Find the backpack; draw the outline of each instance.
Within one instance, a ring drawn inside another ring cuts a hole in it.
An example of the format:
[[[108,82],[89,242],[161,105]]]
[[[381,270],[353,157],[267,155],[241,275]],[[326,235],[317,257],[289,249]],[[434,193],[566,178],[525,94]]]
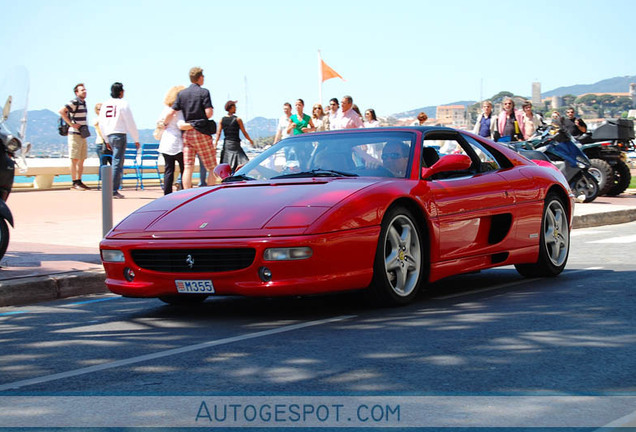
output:
[[[67,136],[69,131],[70,126],[66,123],[62,117],[60,115],[58,122],[58,131],[59,135],[63,136]]]
[[[58,120],[58,131],[59,135],[63,136],[67,136],[69,131],[70,127],[64,120],[64,119],[60,116]],[[78,108],[79,108],[78,104],[75,104],[77,108],[76,109],[75,111],[69,111],[69,117],[72,121],[72,119],[70,114],[74,114],[76,113]]]

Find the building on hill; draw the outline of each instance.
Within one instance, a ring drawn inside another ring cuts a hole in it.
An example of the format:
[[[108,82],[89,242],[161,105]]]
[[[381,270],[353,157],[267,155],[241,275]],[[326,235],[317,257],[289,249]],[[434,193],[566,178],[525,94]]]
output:
[[[441,106],[437,106],[436,115],[437,121],[440,125],[457,128],[467,128],[466,107],[463,105],[443,105]]]
[[[541,83],[539,82],[533,82],[532,85],[532,98],[531,100],[534,106],[540,106],[542,102],[541,97]]]

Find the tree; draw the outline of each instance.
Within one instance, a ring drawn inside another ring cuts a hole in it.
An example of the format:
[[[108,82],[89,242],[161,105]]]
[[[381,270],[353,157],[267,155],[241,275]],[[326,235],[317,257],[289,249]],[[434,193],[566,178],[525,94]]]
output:
[[[571,94],[567,94],[567,95],[562,96],[563,104],[566,106],[572,106],[577,98],[576,96]]]
[[[493,104],[501,103],[504,98],[507,97],[514,97],[514,94],[508,91],[500,91],[500,92],[493,96],[490,100],[491,100]]]
[[[591,105],[597,104],[598,100],[598,95],[594,94],[588,94],[578,97],[575,101],[575,103],[580,104],[592,106]]]

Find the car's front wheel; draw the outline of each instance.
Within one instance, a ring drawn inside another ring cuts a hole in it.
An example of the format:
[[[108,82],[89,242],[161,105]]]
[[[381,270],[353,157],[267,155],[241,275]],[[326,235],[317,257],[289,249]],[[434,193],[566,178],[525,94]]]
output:
[[[565,267],[568,258],[570,246],[570,235],[569,218],[562,199],[555,194],[551,193],[546,197],[542,219],[539,249],[539,256],[537,262],[532,264],[519,264],[515,266],[518,272],[525,277],[548,277],[555,276],[561,273]]]
[[[424,259],[426,253],[421,230],[416,223],[413,214],[406,208],[398,207],[388,211],[383,220],[377,248],[374,266],[374,276],[370,291],[374,300],[380,304],[387,305],[397,305],[406,304],[413,300],[417,294],[424,274]]]

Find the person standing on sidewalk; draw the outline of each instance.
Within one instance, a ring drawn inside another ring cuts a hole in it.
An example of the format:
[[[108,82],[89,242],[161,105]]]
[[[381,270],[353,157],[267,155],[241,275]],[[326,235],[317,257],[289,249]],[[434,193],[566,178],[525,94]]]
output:
[[[363,128],[363,122],[361,117],[353,108],[353,101],[352,96],[346,95],[342,97],[340,103],[341,107],[333,123],[330,122],[330,126],[331,130],[358,128]]]
[[[75,98],[59,110],[59,113],[65,122],[70,126],[68,134],[68,141],[70,162],[70,170],[73,183],[71,189],[78,190],[88,190],[91,189],[82,182],[83,168],[84,162],[87,157],[87,142],[86,138],[90,135],[87,124],[87,109],[85,100],[87,93],[84,84],[80,83],[74,87]]]
[[[125,198],[119,191],[123,171],[124,159],[127,141],[127,132],[131,135],[137,148],[140,148],[138,131],[131,112],[128,102],[123,100],[124,94],[123,83],[115,82],[111,87],[111,99],[103,103],[99,115],[99,124],[103,133],[106,137],[113,152],[113,198],[120,199]]]
[[[207,179],[207,184],[213,184],[212,172],[216,165],[216,149],[213,143],[212,135],[217,131],[212,129],[210,120],[214,112],[209,91],[203,88],[204,80],[203,70],[199,67],[192,67],[189,73],[191,85],[179,93],[169,115],[176,111],[182,111],[184,119],[190,129],[184,129],[183,137],[184,171],[182,179],[184,189],[192,188],[192,177],[197,154],[208,172]]]
[[[286,102],[283,105],[283,109],[284,113],[279,119],[277,125],[277,130],[274,139],[273,144],[275,144],[281,140],[286,138],[290,136],[290,134],[287,130],[291,116],[292,108],[290,103]]]
[[[229,164],[232,172],[249,161],[248,157],[245,153],[241,146],[241,141],[239,132],[242,132],[245,137],[253,147],[254,143],[245,128],[242,119],[236,116],[236,105],[237,101],[231,100],[226,102],[225,107],[227,115],[222,118],[215,139],[217,146],[220,141],[221,131],[224,135],[223,149],[221,152],[220,162]]]

